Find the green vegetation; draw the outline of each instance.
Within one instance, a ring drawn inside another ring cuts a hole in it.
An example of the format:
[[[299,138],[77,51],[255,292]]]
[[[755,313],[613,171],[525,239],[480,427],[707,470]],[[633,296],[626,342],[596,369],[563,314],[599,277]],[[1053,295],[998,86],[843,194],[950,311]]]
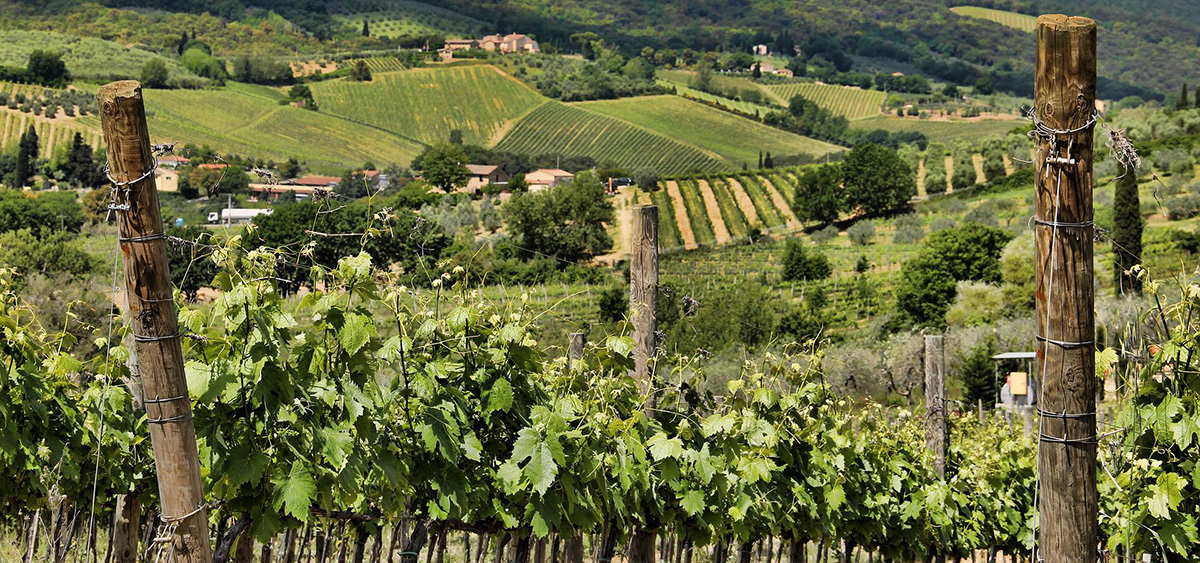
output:
[[[1028,32],[1034,32],[1037,28],[1037,18],[1033,16],[996,9],[973,6],[956,6],[949,9],[955,13],[962,16],[988,20],[1004,26]]]
[[[383,163],[407,164],[421,149],[419,144],[381,130],[322,113],[279,104],[284,95],[278,90],[268,87],[231,83],[225,89],[206,91],[174,90],[147,90],[144,95],[150,132],[153,142],[178,142],[215,147],[223,154],[234,153],[281,161],[294,156],[315,169],[338,172],[367,160]],[[98,118],[90,116],[78,121],[98,129]]]
[[[764,229],[777,229],[786,225],[782,214],[774,205],[765,187],[757,176],[750,174],[738,175],[739,181],[751,199]],[[785,188],[776,186],[778,190]]]
[[[403,72],[381,73],[370,82],[330,81],[319,82],[311,85],[314,96],[322,111],[428,144],[446,142],[452,130],[462,130],[464,142],[490,146],[512,121],[546,101],[541,95],[490,66],[476,65],[433,69],[415,69]]]
[[[497,150],[532,155],[557,153],[566,156],[585,155],[602,162],[610,162],[628,169],[650,167],[663,174],[675,174],[694,171],[715,171],[725,168],[721,161],[696,148],[614,118],[586,110],[578,106],[549,102],[539,107],[520,120],[496,146]]]
[[[650,203],[657,206],[659,215],[659,247],[664,250],[677,250],[683,248],[683,241],[677,224],[675,220],[674,207],[671,197],[667,194],[665,189],[658,189],[649,193]]]
[[[744,214],[738,206],[727,180],[723,178],[709,177],[708,182],[718,202],[722,219],[732,238],[736,240],[745,238],[749,232],[750,226]]]
[[[125,47],[113,42],[89,37],[76,37],[55,32],[20,30],[0,30],[0,66],[11,66],[24,67],[30,54],[38,49],[61,53],[68,70],[74,78],[99,81],[139,78],[144,63],[153,59],[161,60],[168,70],[170,85],[191,87],[203,85],[206,81],[185,69],[177,60],[139,49]]]
[[[891,132],[906,132],[913,131],[921,133],[931,140],[949,144],[959,140],[976,143],[988,138],[1004,134],[1012,130],[1025,127],[1026,122],[1013,119],[1009,120],[983,119],[969,120],[941,120],[880,116],[855,121],[854,127],[870,130],[879,129]]]
[[[684,201],[687,216],[697,243],[703,245],[715,244],[716,240],[713,225],[709,218],[703,197],[695,180],[679,181],[679,188]]]
[[[841,150],[838,146],[793,134],[741,117],[674,96],[654,96],[582,103],[578,107],[618,118],[708,152],[718,154],[731,167],[739,167],[743,164],[753,165],[759,150],[768,150],[777,156],[801,154],[816,157]]]
[[[771,91],[780,100],[789,100],[796,95],[800,95],[834,114],[853,120],[878,115],[887,95],[881,91],[809,82],[790,82],[783,84],[769,86]]]
[[[488,23],[473,18],[464,14],[429,4],[405,0],[388,0],[386,10],[335,16],[335,21],[345,25],[349,33],[361,30],[365,20],[368,24],[371,37],[399,37],[432,34],[444,34],[454,37],[470,37],[480,35],[491,27]]]

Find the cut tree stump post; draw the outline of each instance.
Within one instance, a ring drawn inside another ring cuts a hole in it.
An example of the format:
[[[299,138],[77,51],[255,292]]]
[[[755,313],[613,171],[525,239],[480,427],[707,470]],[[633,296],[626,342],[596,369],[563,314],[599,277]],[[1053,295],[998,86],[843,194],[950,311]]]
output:
[[[927,447],[934,456],[934,468],[940,478],[944,478],[945,473],[947,424],[945,416],[944,347],[944,337],[940,335],[925,335],[925,383]]]
[[[97,97],[107,149],[110,174],[114,183],[113,200],[118,226],[126,283],[126,305],[134,338],[154,458],[164,521],[178,524],[169,544],[163,547],[164,559],[184,563],[211,563],[212,556],[195,432],[184,370],[184,361],[168,266],[163,227],[153,170],[156,164],[148,133],[141,87],[137,81],[117,81],[99,88]]]
[[[1091,563],[1097,560],[1098,536],[1096,416],[1094,354],[1094,312],[1092,164],[1096,79],[1096,23],[1089,18],[1054,15],[1039,16],[1035,87],[1035,117],[1041,124],[1036,135],[1035,181],[1036,313],[1038,325],[1037,374],[1039,378],[1038,468],[1040,479],[1040,532],[1034,537],[1038,560],[1059,563]]]
[[[653,392],[654,359],[657,342],[656,334],[657,324],[655,315],[657,300],[658,278],[658,207],[652,206],[635,206],[632,224],[630,274],[630,315],[633,326],[635,377],[648,397],[651,410],[654,404]]]

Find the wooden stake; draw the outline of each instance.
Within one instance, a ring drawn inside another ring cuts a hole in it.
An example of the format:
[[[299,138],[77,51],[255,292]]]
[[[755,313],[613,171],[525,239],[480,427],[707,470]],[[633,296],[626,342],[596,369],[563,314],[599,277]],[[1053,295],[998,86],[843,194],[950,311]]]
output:
[[[152,154],[140,84],[136,81],[117,81],[101,87],[97,93],[111,176],[117,182],[128,183],[115,189],[113,204],[128,205],[128,209],[116,211],[126,282],[126,302],[136,343],[143,392],[153,450],[164,521],[178,521],[172,540],[164,549],[164,559],[183,563],[209,563],[212,557],[196,439],[184,370],[184,363],[166,253],[165,240],[153,169],[156,162]]]
[[[634,209],[631,242],[630,315],[633,326],[635,376],[647,394],[653,389],[654,359],[657,342],[656,334],[657,324],[655,315],[657,300],[658,278],[658,208],[654,206],[639,206]],[[653,407],[654,399],[650,396],[649,402]]]
[[[934,454],[934,468],[939,477],[945,478],[946,445],[947,425],[945,415],[944,347],[944,337],[940,335],[925,335],[925,381],[927,448]]]
[[[586,341],[586,335],[581,332],[573,332],[569,334],[569,340],[567,353],[569,364],[572,368],[575,362],[581,359]]]
[[[1057,417],[1039,416],[1040,532],[1034,543],[1041,549],[1038,559],[1058,563],[1093,563],[1097,558],[1098,532],[1094,346],[1093,244],[1092,157],[1096,79],[1096,23],[1089,18],[1054,15],[1039,16],[1035,95],[1036,118],[1053,132],[1037,136],[1035,165],[1036,215],[1036,312],[1039,341],[1037,375],[1040,379],[1038,403],[1042,412],[1060,413]]]
[[[121,494],[116,497],[116,507],[114,511],[108,563],[133,563],[137,560],[140,518],[140,502],[135,494]]]

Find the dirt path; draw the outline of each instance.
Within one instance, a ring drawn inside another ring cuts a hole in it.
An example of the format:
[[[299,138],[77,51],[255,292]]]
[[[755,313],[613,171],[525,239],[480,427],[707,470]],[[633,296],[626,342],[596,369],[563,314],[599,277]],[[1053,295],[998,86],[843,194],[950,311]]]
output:
[[[713,226],[714,234],[717,244],[724,244],[730,241],[731,237],[722,217],[720,210],[719,203],[711,187],[705,179],[699,179],[698,183],[703,199],[708,217]]]
[[[618,193],[614,199],[614,206],[616,210],[616,221],[613,247],[611,252],[596,258],[597,262],[605,264],[614,264],[629,255],[628,247],[631,229],[633,207],[637,204],[637,193],[642,190],[631,187],[618,188]]]
[[[744,188],[737,179],[730,177],[728,181],[736,202],[746,219],[748,226],[762,226],[752,200]]]
[[[917,187],[917,198],[924,198],[928,196],[924,186],[926,171],[924,159],[919,159],[918,164],[916,177]]]
[[[761,175],[760,180],[770,196],[774,205],[784,217],[786,221],[786,225],[788,229],[797,229],[801,228],[801,224],[791,209],[789,203],[775,187],[769,178]]]
[[[1006,175],[1011,175],[1015,172],[1015,168],[1014,164],[1008,154],[1003,154],[1002,156],[1006,173]]]
[[[698,248],[692,228],[687,213],[684,200],[678,186],[677,182],[668,180],[666,183],[666,188],[674,209],[675,220],[685,249],[693,249]]]
[[[945,164],[947,187],[945,193],[952,193],[954,189],[951,181],[953,177],[953,171],[954,161],[953,157],[947,156],[949,157],[945,157]]]
[[[976,174],[976,184],[983,184],[992,178],[984,178],[983,157],[981,154],[973,154],[972,158]]]

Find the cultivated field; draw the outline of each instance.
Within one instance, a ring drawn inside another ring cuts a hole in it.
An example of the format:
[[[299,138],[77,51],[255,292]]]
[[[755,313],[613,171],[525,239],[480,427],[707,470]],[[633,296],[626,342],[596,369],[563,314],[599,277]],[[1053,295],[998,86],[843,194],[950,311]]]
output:
[[[972,6],[958,6],[950,8],[952,12],[962,16],[989,20],[1005,26],[1029,32],[1035,31],[1037,27],[1037,20],[1035,16],[988,8]]]
[[[836,115],[840,115],[852,120],[878,115],[886,97],[885,92],[837,85],[831,85],[812,82],[795,82],[769,86],[772,93],[785,104],[792,97],[798,94]]]
[[[541,95],[491,66],[475,65],[375,74],[371,82],[329,81],[313,84],[312,90],[321,112],[337,115],[429,144],[446,142],[452,130],[462,130],[464,142],[487,145],[514,120],[545,101]]]
[[[153,142],[178,142],[212,146],[223,153],[235,153],[279,160],[295,157],[320,170],[336,173],[371,159],[380,166],[393,163],[406,165],[421,149],[420,144],[379,129],[366,126],[333,116],[277,103],[283,94],[273,88],[232,83],[221,90],[146,90],[144,99]],[[78,120],[98,129],[98,119],[93,115]]]
[[[579,106],[547,102],[517,122],[496,146],[499,150],[527,154],[561,154],[565,156],[583,155],[593,157],[599,162],[612,162],[632,170],[641,167],[651,167],[665,174],[675,174],[693,171],[716,171],[729,166],[718,156],[614,117],[583,109]]]
[[[185,69],[177,59],[164,57],[144,50],[126,47],[110,41],[88,37],[77,37],[48,31],[0,30],[0,66],[25,67],[30,53],[35,50],[49,50],[61,54],[68,70],[74,78],[99,81],[138,78],[143,64],[150,59],[158,59],[166,63],[171,79],[184,78],[193,81],[205,81]]]
[[[684,85],[659,79],[658,84],[669,87],[673,87],[678,95],[697,99],[750,115],[764,115],[768,112],[778,110],[778,107],[732,99],[712,94]]]
[[[389,10],[358,13],[351,15],[335,16],[336,20],[345,24],[354,30],[361,30],[364,18],[368,23],[370,35],[378,37],[396,37],[435,33],[441,33],[456,37],[473,36],[488,28],[487,23],[447,9],[425,3],[402,0],[389,0]]]
[[[580,103],[576,106],[621,119],[713,154],[726,161],[735,168],[744,164],[755,166],[760,151],[767,151],[777,156],[784,155],[805,154],[817,157],[843,149],[835,145],[783,131],[736,115],[675,96],[655,96]]]
[[[918,131],[926,135],[929,140],[947,144],[959,140],[975,143],[984,139],[1004,134],[1028,122],[1015,119],[1004,119],[940,120],[911,118],[899,118],[887,116],[880,116],[855,122],[855,127],[871,130],[882,129],[889,131]]]
[[[26,132],[30,124],[33,124],[38,136],[40,153],[44,158],[54,147],[71,142],[75,132],[81,133],[85,142],[94,146],[102,146],[102,133],[89,123],[78,120],[60,118],[52,120],[39,116],[34,116],[28,113],[6,109],[0,109],[0,150],[6,150],[17,145],[22,134]]]

